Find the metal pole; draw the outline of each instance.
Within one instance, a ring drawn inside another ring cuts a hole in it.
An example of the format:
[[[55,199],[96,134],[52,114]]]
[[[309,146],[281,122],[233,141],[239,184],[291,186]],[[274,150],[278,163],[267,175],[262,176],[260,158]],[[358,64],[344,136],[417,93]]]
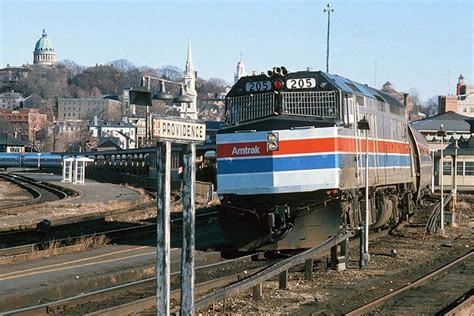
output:
[[[365,170],[365,201],[366,199],[365,208],[365,252],[367,261],[368,261],[369,251],[369,246],[368,242],[369,236],[369,181],[369,169],[368,148],[368,130],[365,130],[366,141],[366,145]]]
[[[325,10],[323,11],[328,13],[328,19],[327,38],[327,46],[326,63],[326,72],[329,72],[329,47],[330,29],[330,13],[335,11],[331,8],[331,7],[329,3],[327,5],[327,9],[323,9]]]
[[[359,227],[359,239],[360,243],[359,246],[359,255],[360,253],[359,260],[359,268],[363,268],[365,265],[365,254],[364,250],[365,240],[364,242],[365,236],[365,227],[364,223],[361,223]]]
[[[441,214],[440,233],[444,235],[444,184],[443,180],[444,170],[443,151],[443,147],[444,145],[443,140],[444,136],[442,136],[441,141],[441,155],[440,162],[441,168],[440,177],[440,181],[441,201]]]
[[[194,282],[195,278],[194,269],[195,228],[195,180],[196,168],[195,164],[196,148],[195,142],[184,146],[185,147],[184,162],[184,169],[183,216],[183,240],[181,256],[181,315],[194,315]]]
[[[431,193],[434,194],[435,178],[435,166],[434,162],[435,156],[435,150],[431,150],[432,158],[432,177],[431,182],[432,180],[431,187]]]
[[[167,141],[163,143],[157,143],[157,149],[156,154],[158,171],[157,190],[158,195],[157,202],[157,264],[156,268],[157,274],[157,315],[170,315],[170,185],[171,155],[171,142]]]
[[[145,120],[146,126],[146,133],[145,137],[146,141],[146,144],[148,144],[149,136],[149,107],[147,104],[146,109],[146,122]],[[149,77],[145,77],[146,83],[148,90],[149,92],[151,88],[150,81],[151,83],[151,81]]]
[[[451,226],[455,226],[455,211],[457,200],[457,170],[458,150],[458,141],[459,140],[455,139],[455,152],[453,165],[456,167],[454,167],[453,182],[453,198],[452,202],[451,219]]]

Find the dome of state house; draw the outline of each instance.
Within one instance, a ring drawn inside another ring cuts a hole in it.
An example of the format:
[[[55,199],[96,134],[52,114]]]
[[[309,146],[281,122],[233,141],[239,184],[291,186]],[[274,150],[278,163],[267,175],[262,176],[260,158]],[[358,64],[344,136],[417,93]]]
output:
[[[54,65],[56,61],[55,51],[51,41],[47,35],[46,31],[43,28],[43,32],[41,37],[36,43],[34,53],[34,59],[33,63],[41,65]]]

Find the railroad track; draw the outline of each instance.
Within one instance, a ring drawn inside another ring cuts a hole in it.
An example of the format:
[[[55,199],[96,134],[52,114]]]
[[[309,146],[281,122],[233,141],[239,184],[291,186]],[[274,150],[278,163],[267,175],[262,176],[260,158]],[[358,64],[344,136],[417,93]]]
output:
[[[474,270],[474,262],[473,257],[474,253],[472,250],[467,253],[444,265],[436,269],[422,277],[396,290],[378,298],[345,314],[348,316],[359,315],[367,313],[392,314],[409,314],[413,315],[418,314],[454,314],[454,311],[462,310],[463,308],[472,306],[473,302],[472,296],[473,294],[472,284],[466,286],[465,279],[473,276]]]
[[[435,206],[429,218],[428,219],[426,226],[426,232],[430,233],[434,233],[438,230],[440,226],[441,216],[441,201],[435,205]],[[452,192],[450,193],[445,195],[444,200],[443,206],[446,211],[446,207],[453,197],[453,193]]]
[[[147,307],[141,302],[136,302],[137,297],[142,297],[147,293],[152,296],[155,292],[156,282],[156,277],[152,277],[141,280],[115,286],[78,295],[64,299],[35,306],[2,312],[2,315],[33,315],[51,313],[82,314],[89,312],[96,306],[95,310],[103,308],[99,313],[108,313],[112,315],[117,315],[122,314],[133,305],[140,304],[140,308]],[[259,271],[272,263],[264,262],[255,262],[251,260],[252,255],[199,266],[196,267],[196,293],[204,293],[217,287],[229,284],[235,282],[251,273]],[[171,294],[173,299],[178,299],[179,295],[179,280],[180,272],[175,272],[171,274],[171,281],[174,289]],[[215,273],[215,271],[224,271],[219,277],[206,281],[208,273]],[[119,305],[126,301],[130,301],[127,306]],[[148,301],[155,301],[153,295]],[[104,311],[103,309],[104,304],[108,306]],[[113,302],[106,302],[111,299]],[[225,271],[232,271],[227,273]]]
[[[71,195],[64,191],[63,191],[56,187],[13,174],[9,174],[1,173],[0,178],[1,178],[14,184],[22,188],[31,194],[33,198],[27,201],[23,201],[6,205],[0,206],[0,214],[5,212],[10,209],[29,205],[53,201],[64,199]]]
[[[44,249],[48,247],[53,242],[58,246],[66,246],[73,245],[86,238],[93,238],[103,236],[109,240],[109,242],[119,242],[125,240],[138,239],[153,236],[156,234],[156,224],[152,223],[142,224],[142,225],[109,230],[99,231],[88,234],[81,233],[80,235],[64,238],[53,239],[39,242],[23,244],[21,243],[14,246],[0,249],[0,258],[3,258],[0,262],[7,260],[5,257],[12,257],[32,252],[32,248],[36,251]],[[215,220],[217,219],[217,212],[213,210],[209,210],[204,212],[196,214],[196,223],[197,225]],[[181,227],[182,221],[182,215],[171,219],[171,226],[176,231]],[[26,232],[11,232],[9,233],[1,234],[0,237],[4,238],[13,235],[20,236]],[[181,240],[181,236],[172,239],[171,243],[176,243]]]

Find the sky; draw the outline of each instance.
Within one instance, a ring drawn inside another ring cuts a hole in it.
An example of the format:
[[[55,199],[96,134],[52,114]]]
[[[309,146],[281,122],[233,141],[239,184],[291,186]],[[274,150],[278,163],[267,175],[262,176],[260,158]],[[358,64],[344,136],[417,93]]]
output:
[[[250,1],[246,0],[232,1],[142,1],[122,0],[106,1],[42,0],[38,1],[0,0],[0,67],[32,63],[34,46],[44,27],[55,48],[57,60],[69,59],[87,67],[123,58],[136,64],[157,67],[172,65],[184,68],[189,38],[192,44],[194,66],[201,78],[221,78],[231,83],[240,54],[249,74],[254,70],[261,72],[283,64],[289,71],[305,70],[308,66],[318,70],[326,70],[327,13],[322,12],[328,1]],[[461,72],[468,83],[474,84],[474,24],[473,17],[474,5],[472,0],[456,1],[330,1],[334,11],[331,15],[329,71],[362,83],[379,88],[388,80],[400,91],[418,90],[423,101],[437,95],[454,94],[458,76]]]

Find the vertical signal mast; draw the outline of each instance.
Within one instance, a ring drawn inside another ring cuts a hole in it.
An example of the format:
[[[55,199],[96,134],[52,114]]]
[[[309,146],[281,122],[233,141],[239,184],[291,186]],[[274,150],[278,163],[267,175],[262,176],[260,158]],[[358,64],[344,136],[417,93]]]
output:
[[[328,13],[328,18],[327,37],[327,45],[326,64],[326,72],[329,72],[329,47],[330,29],[330,18],[331,12],[334,12],[334,9],[332,9],[330,4],[328,3],[324,11]]]

